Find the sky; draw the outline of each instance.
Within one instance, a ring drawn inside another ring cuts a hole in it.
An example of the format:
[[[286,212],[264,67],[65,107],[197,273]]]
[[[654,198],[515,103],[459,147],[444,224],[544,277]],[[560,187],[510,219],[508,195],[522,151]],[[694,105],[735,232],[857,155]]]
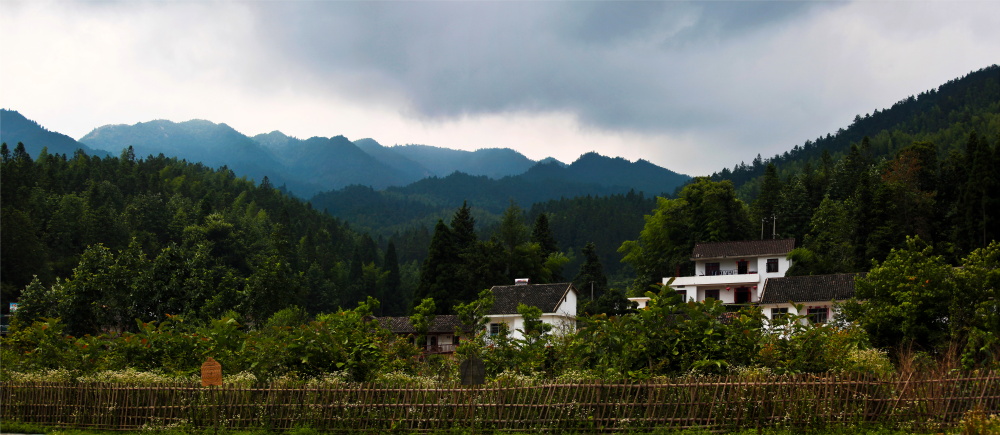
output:
[[[1000,1],[558,1],[368,1],[278,0],[230,1],[0,1],[0,107],[18,111],[46,128],[78,139],[98,126],[166,119],[179,122],[197,118],[224,123],[249,136],[279,130],[296,138],[343,135],[352,140],[371,137],[383,145],[422,144],[456,149],[513,148],[535,161],[551,156],[569,164],[586,152],[650,162],[687,175],[706,175],[762,156],[766,158],[849,125],[855,116],[870,113],[1000,61]]]

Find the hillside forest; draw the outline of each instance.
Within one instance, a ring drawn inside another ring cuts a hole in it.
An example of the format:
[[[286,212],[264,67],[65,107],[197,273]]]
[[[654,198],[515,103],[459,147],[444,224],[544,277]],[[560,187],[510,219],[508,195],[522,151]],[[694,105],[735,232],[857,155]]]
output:
[[[658,311],[630,317],[626,294],[642,295],[664,277],[691,272],[690,252],[695,243],[779,237],[796,239],[791,275],[870,271],[871,281],[857,286],[872,302],[844,310],[867,334],[840,338],[889,348],[907,342],[929,350],[978,336],[970,365],[989,360],[1000,326],[995,306],[975,308],[975,301],[995,300],[1000,278],[997,272],[1000,190],[1000,67],[992,66],[876,114],[858,118],[850,128],[771,159],[693,180],[672,194],[653,198],[637,193],[555,199],[523,206],[512,200],[486,226],[478,222],[476,203],[455,203],[450,214],[428,226],[374,236],[273,186],[267,177],[255,183],[225,167],[213,168],[162,155],[140,157],[129,147],[116,157],[42,152],[34,159],[22,143],[0,149],[2,300],[20,302],[11,330],[28,334],[43,324],[56,326],[66,336],[148,336],[168,324],[186,331],[237,328],[242,341],[271,327],[363,321],[366,315],[410,315],[417,306],[428,314],[465,314],[488,287],[526,277],[535,283],[574,281],[582,291],[581,321],[587,345],[567,354],[625,372],[672,373],[709,365],[760,363],[763,339],[737,338],[760,320],[758,312],[727,326],[718,323],[722,306],[689,306],[664,293]],[[644,349],[656,355],[602,356],[599,344],[615,347],[615,334],[641,334],[655,330],[679,346],[692,346],[691,360],[653,360],[684,349]],[[653,328],[665,318],[718,326],[716,344],[691,344],[685,332]],[[912,322],[942,325],[913,329],[884,325],[894,315]],[[542,329],[523,344],[545,361]],[[901,298],[920,310],[895,313],[891,297]],[[927,282],[900,295],[877,289],[906,289],[910,282]],[[971,273],[953,276],[959,264]]]

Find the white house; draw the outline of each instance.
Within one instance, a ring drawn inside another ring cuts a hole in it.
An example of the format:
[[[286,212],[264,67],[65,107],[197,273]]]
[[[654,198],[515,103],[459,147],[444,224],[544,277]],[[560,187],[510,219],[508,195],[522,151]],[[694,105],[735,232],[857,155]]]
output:
[[[499,332],[500,324],[506,324],[512,338],[523,338],[524,318],[516,311],[519,303],[540,308],[542,312],[540,321],[552,325],[554,331],[575,331],[575,326],[577,309],[578,293],[572,283],[538,284],[519,283],[515,285],[497,286],[492,287],[494,299],[494,304],[488,316],[490,322],[489,329],[490,334],[495,334]]]
[[[765,281],[769,278],[782,277],[791,265],[788,255],[794,248],[794,239],[769,239],[759,240],[704,243],[695,244],[691,259],[695,264],[695,272],[693,276],[663,278],[663,285],[668,284],[680,294],[689,300],[700,301],[712,298],[728,304],[742,304],[759,302]],[[640,308],[644,307],[648,297],[628,298],[638,303]]]
[[[815,324],[825,323],[833,319],[836,314],[836,303],[854,297],[855,285],[855,278],[860,275],[852,273],[839,274],[785,277],[768,278],[764,286],[764,290],[759,303],[764,315],[771,319],[790,314],[807,316],[809,321]],[[801,305],[802,311],[797,310],[796,305]]]

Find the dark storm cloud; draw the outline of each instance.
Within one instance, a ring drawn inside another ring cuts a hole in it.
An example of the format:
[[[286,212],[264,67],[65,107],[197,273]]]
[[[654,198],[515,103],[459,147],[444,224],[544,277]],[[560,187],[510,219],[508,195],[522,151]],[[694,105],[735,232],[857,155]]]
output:
[[[520,111],[557,111],[575,114],[585,123],[602,128],[650,131],[718,122],[724,118],[706,101],[705,72],[694,66],[692,59],[698,57],[703,45],[713,46],[799,16],[813,7],[806,2],[568,2],[511,3],[491,2],[305,2],[283,3],[262,3],[262,17],[268,24],[270,48],[306,79],[338,93],[351,92],[357,98],[394,99],[410,117],[432,119]]]

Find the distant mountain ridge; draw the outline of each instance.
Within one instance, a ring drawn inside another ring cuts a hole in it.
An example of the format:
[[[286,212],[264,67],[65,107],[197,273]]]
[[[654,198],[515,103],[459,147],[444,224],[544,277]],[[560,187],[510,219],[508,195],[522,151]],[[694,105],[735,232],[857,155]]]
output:
[[[47,148],[48,154],[65,154],[70,157],[80,148],[89,155],[105,155],[103,151],[95,150],[63,134],[47,130],[36,122],[28,119],[15,110],[0,109],[0,142],[7,143],[11,149],[15,147],[17,143],[23,143],[26,150],[33,158],[37,158],[43,148]]]
[[[131,146],[138,157],[161,154],[212,167],[226,167],[238,175],[261,181],[266,176],[272,184],[304,198],[354,185],[369,187],[376,190],[405,187],[430,177],[429,185],[457,173],[494,180],[523,176],[524,180],[508,180],[502,185],[524,191],[550,192],[549,196],[542,194],[539,200],[555,199],[565,194],[601,194],[634,190],[654,194],[671,191],[691,178],[642,161],[632,163],[620,158],[612,159],[589,153],[577,163],[566,165],[550,157],[538,163],[511,149],[491,148],[468,151],[421,145],[384,146],[370,138],[351,141],[343,136],[298,139],[277,131],[247,137],[226,124],[197,119],[183,122],[156,120],[129,125],[108,125],[96,128],[78,141],[61,134],[50,132],[17,112],[3,110],[3,141],[11,143],[24,142],[30,154],[35,155],[46,145],[50,153],[72,154],[78,148],[88,153],[116,155]],[[505,188],[487,188],[476,182],[485,189],[495,192],[503,198],[488,198],[489,203],[505,202],[514,195]],[[537,189],[535,183],[549,183],[548,187]],[[444,197],[432,194],[434,203]]]

